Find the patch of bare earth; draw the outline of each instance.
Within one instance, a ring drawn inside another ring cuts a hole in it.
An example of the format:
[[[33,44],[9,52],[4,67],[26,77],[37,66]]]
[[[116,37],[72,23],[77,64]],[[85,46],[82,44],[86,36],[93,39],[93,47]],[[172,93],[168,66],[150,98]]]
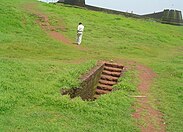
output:
[[[38,17],[38,20],[37,18],[36,23],[47,33],[48,33],[49,36],[65,44],[72,45],[74,46],[71,40],[61,33],[57,31],[64,31],[67,29],[62,25],[63,26],[58,25],[60,26],[53,26],[50,24],[50,20],[49,20],[48,16],[39,10],[38,9],[36,3],[30,3],[26,5],[23,5],[23,8],[29,12],[30,12]],[[78,48],[79,50],[83,50],[85,51],[86,49],[80,46],[76,46],[76,45],[75,43],[75,48]],[[58,21],[60,22],[58,23],[64,23],[62,22]]]
[[[136,120],[137,118],[138,124],[142,132],[165,132],[165,125],[163,120],[163,116],[161,112],[153,108],[150,103],[149,97],[150,91],[150,87],[153,80],[153,79],[156,75],[152,70],[142,65],[138,65],[137,68],[139,72],[140,83],[138,87],[138,89],[140,96],[136,96],[137,100],[135,107],[136,112],[133,115],[133,116]]]
[[[163,119],[163,114],[159,111],[152,107],[152,103],[150,97],[151,93],[150,92],[151,84],[153,83],[153,79],[157,76],[151,69],[145,66],[134,61],[124,60],[118,59],[114,61],[122,64],[128,69],[126,70],[134,69],[134,68],[138,70],[140,82],[139,81],[138,90],[139,96],[132,96],[135,97],[136,101],[133,107],[135,110],[135,111],[132,116],[134,117],[137,122],[138,127],[140,128],[141,132],[164,132],[166,131],[165,126],[166,126]]]
[[[50,36],[53,38],[55,38],[57,40],[62,42],[66,44],[70,44],[72,42],[62,34],[56,31],[58,30],[62,30],[60,31],[64,30],[64,27],[60,27],[52,26],[50,25],[48,16],[44,14],[39,14],[41,13],[37,14],[35,15],[37,15],[39,19],[38,18],[37,22],[43,30],[45,30],[49,35]]]

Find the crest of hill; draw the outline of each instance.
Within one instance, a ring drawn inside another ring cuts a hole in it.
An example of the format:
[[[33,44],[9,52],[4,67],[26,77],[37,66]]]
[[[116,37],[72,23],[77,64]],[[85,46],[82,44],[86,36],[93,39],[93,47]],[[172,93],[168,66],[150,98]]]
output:
[[[143,15],[134,14],[132,11],[131,13],[119,11],[104,8],[88,5],[84,4],[86,3],[85,0],[59,0],[58,2],[67,4],[76,5],[82,7],[84,7],[90,10],[99,11],[108,12],[106,13],[114,14],[123,15],[127,17],[142,18],[152,18],[159,22],[167,24],[177,25],[182,26],[183,24],[182,14],[181,11],[176,10],[172,10],[166,9],[163,11],[155,13]]]

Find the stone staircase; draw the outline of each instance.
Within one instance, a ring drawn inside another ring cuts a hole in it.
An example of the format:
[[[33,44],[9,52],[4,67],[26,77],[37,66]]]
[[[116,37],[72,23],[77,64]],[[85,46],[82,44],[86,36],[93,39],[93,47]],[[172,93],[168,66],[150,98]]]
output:
[[[121,65],[114,63],[105,63],[104,66],[104,68],[101,74],[101,75],[98,85],[97,85],[95,93],[94,98],[95,99],[99,98],[101,95],[110,93],[110,91],[111,93],[113,89],[112,86],[116,84],[117,84],[118,79],[119,79],[122,74],[123,68],[125,68]]]

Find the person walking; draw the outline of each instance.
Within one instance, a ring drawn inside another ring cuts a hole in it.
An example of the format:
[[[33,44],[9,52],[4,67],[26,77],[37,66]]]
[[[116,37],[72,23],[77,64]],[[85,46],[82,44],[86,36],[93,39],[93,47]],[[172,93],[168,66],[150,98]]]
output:
[[[77,40],[76,40],[78,45],[80,45],[82,41],[82,39],[84,28],[83,24],[80,22],[77,29]]]

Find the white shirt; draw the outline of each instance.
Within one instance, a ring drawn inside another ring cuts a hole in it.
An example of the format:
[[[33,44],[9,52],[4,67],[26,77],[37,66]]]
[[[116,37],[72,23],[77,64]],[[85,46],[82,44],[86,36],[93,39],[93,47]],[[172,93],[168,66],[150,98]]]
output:
[[[84,27],[81,23],[81,25],[78,25],[77,33],[78,32],[83,32],[84,31]]]

